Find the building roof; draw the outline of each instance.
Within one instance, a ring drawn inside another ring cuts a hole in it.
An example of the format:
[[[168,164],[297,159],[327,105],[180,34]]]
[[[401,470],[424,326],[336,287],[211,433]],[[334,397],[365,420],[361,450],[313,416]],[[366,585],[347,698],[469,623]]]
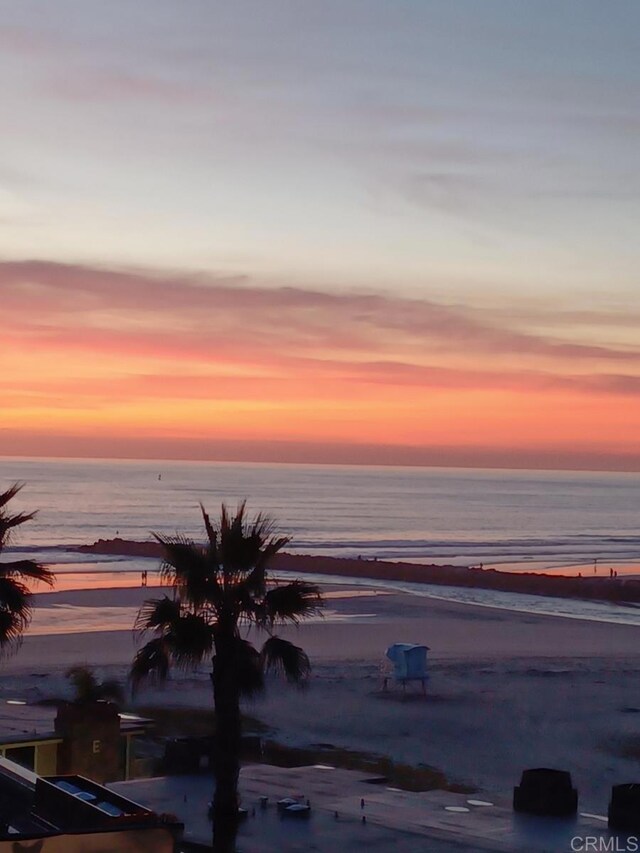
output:
[[[245,765],[239,774],[242,803],[249,812],[239,831],[239,845],[245,853],[269,853],[286,850],[315,850],[319,853],[364,849],[369,853],[413,853],[417,850],[427,850],[431,853],[476,853],[480,851],[541,853],[551,850],[570,850],[571,838],[593,837],[603,844],[610,838],[605,816],[582,814],[566,820],[531,817],[527,820],[513,811],[511,799],[485,794],[480,797],[441,790],[412,792],[390,787],[385,779],[354,770],[334,768],[327,765],[287,768],[264,765]],[[207,806],[211,798],[211,780],[205,775],[183,775],[108,784],[109,788],[159,811],[176,814],[185,825],[185,841],[209,845],[211,829]],[[310,820],[284,819],[275,804],[285,796],[311,803]],[[269,798],[265,808],[260,805],[263,797]]]
[[[180,825],[172,821],[168,822],[148,808],[140,805],[107,788],[78,775],[41,777],[4,758],[0,758],[0,840],[40,839],[55,835],[86,833],[90,834],[125,830],[156,829],[164,826],[171,836],[180,831]]]
[[[40,833],[49,834],[51,827],[45,822],[36,817],[32,812],[35,796],[35,787],[37,776],[30,771],[4,758],[0,758],[0,836],[9,835],[16,837],[20,834],[29,835]]]
[[[60,737],[55,733],[55,721],[57,710],[56,706],[23,704],[16,700],[10,700],[6,702],[0,702],[0,746],[37,741],[59,741]],[[121,713],[120,718],[120,729],[122,734],[130,734],[147,731],[153,724],[153,720],[128,713]]]

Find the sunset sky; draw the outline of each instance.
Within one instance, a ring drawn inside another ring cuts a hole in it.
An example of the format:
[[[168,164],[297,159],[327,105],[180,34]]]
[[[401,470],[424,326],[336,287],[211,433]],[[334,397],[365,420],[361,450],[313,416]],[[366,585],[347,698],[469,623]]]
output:
[[[109,0],[0,0],[0,83],[3,111],[0,168],[0,455],[43,455],[640,469],[640,4],[635,0],[539,0],[529,3],[506,0],[242,0]]]

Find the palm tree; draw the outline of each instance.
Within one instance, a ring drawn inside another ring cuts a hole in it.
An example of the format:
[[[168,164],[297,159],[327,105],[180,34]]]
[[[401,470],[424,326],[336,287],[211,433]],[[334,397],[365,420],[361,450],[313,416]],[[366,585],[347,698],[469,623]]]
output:
[[[52,587],[54,580],[54,576],[49,569],[32,560],[16,560],[7,562],[0,562],[0,653],[9,651],[18,644],[32,617],[30,583],[42,582]],[[9,542],[15,529],[34,518],[35,512],[29,513],[19,512],[12,515],[6,507],[19,492],[24,484],[16,483],[0,494],[0,555]]]
[[[237,834],[239,802],[238,789],[241,725],[240,702],[242,697],[254,695],[263,689],[265,671],[279,671],[291,682],[301,684],[310,673],[309,659],[302,649],[274,634],[275,626],[294,623],[318,612],[323,603],[317,586],[298,580],[280,585],[269,582],[267,568],[269,561],[290,539],[275,535],[273,522],[261,514],[248,522],[243,501],[232,517],[223,503],[219,524],[215,528],[201,504],[207,542],[203,546],[183,537],[154,536],[162,547],[164,558],[160,573],[163,582],[173,587],[173,596],[147,601],[138,614],[136,629],[155,634],[136,654],[130,671],[134,688],[146,677],[166,678],[172,663],[182,668],[191,668],[211,658],[215,723],[214,746],[213,848],[216,853],[233,853]],[[252,627],[268,634],[260,652],[240,632]]]
[[[92,670],[87,667],[77,665],[72,667],[66,672],[66,676],[72,683],[74,690],[74,696],[73,703],[78,704],[88,704],[103,701],[111,702],[117,705],[122,704],[124,697],[124,691],[119,681],[110,679],[99,681]]]

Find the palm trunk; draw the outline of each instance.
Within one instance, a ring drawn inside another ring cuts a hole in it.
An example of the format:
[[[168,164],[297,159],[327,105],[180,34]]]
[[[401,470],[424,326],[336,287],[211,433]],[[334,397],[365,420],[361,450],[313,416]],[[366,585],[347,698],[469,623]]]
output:
[[[216,654],[212,676],[215,712],[214,763],[215,790],[213,801],[213,850],[217,853],[235,853],[238,824],[239,797],[238,792],[241,734],[240,694],[236,681],[233,642],[227,644],[220,637],[216,642]]]

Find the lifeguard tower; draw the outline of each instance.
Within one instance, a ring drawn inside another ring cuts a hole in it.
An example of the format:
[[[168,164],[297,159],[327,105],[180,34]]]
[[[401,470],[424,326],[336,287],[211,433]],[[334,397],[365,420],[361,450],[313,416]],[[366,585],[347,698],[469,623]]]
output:
[[[395,643],[386,650],[386,659],[382,667],[383,685],[383,692],[388,689],[389,681],[401,685],[404,692],[408,682],[417,682],[421,684],[423,694],[426,694],[426,684],[429,678],[427,666],[427,654],[430,648],[424,645],[401,643]]]

